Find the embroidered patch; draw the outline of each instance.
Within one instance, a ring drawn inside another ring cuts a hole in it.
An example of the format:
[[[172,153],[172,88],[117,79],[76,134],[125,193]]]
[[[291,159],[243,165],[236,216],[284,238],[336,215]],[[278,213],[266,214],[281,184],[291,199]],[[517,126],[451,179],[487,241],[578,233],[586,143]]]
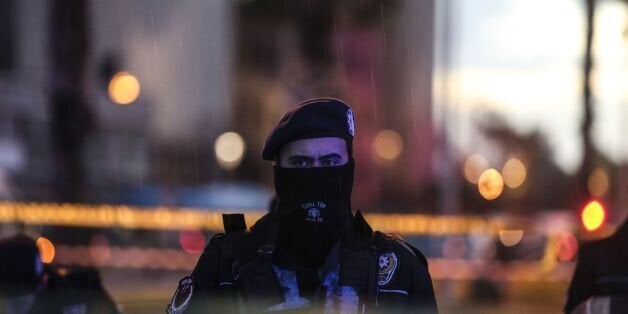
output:
[[[388,284],[392,278],[397,268],[398,264],[398,258],[394,252],[389,252],[380,255],[378,261],[378,285],[382,286]]]
[[[349,133],[353,136],[355,136],[355,132],[354,117],[353,113],[351,109],[348,109],[347,112],[347,119],[348,129]]]
[[[317,220],[320,216],[320,210],[319,212],[318,208],[310,208],[308,211],[308,217],[313,220]]]
[[[179,285],[172,299],[171,304],[168,305],[167,313],[172,314],[182,313],[188,306],[190,302],[192,296],[193,290],[193,281],[192,277],[188,276],[182,279],[179,283]]]
[[[326,208],[327,204],[321,201],[316,201],[318,202],[311,202],[302,204],[301,206],[303,210],[306,210],[306,216],[305,221],[310,222],[320,223],[324,221],[320,214],[320,210]]]

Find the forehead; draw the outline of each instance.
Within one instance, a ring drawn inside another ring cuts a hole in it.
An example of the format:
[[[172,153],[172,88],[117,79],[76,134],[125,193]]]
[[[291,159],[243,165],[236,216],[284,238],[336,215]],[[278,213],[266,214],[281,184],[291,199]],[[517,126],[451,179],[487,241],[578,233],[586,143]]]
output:
[[[296,140],[286,143],[282,148],[280,152],[281,156],[302,155],[324,155],[334,153],[344,156],[348,155],[346,144],[344,139],[336,137],[323,137],[321,138],[316,138]]]

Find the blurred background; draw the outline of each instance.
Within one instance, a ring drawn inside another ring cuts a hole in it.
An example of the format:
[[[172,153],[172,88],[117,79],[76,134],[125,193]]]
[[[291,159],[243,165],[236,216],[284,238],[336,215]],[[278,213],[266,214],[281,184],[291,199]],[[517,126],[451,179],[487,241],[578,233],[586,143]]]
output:
[[[376,229],[401,234],[427,255],[440,309],[444,313],[561,312],[579,244],[611,234],[625,216],[628,200],[627,83],[628,2],[621,0],[418,0],[241,0],[173,1],[5,0],[0,2],[0,231],[2,238],[22,231],[36,238],[46,264],[97,267],[109,292],[127,313],[163,312],[180,278],[189,273],[210,236],[222,230],[220,212],[246,212],[248,225],[266,211],[273,193],[271,165],[259,158],[265,138],[282,113],[304,99],[321,96],[339,97],[352,105],[356,117],[354,205]]]

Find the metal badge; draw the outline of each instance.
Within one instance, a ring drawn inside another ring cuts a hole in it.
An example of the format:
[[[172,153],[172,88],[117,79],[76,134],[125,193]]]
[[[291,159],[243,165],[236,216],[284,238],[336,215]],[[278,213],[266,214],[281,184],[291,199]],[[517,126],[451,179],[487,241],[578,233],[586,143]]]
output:
[[[180,280],[179,285],[167,309],[167,314],[179,314],[183,312],[189,305],[193,292],[193,281],[192,277],[188,276]]]

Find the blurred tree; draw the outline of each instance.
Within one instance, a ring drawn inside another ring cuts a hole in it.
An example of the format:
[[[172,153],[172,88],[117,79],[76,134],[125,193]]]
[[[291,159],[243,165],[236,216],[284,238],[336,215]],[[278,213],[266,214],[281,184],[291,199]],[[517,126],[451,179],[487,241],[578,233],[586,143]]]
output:
[[[584,108],[581,129],[581,135],[583,147],[583,159],[575,183],[573,208],[580,209],[592,196],[588,188],[588,182],[593,170],[599,167],[606,170],[609,175],[609,182],[619,179],[616,177],[619,167],[616,165],[605,156],[593,145],[591,137],[591,131],[595,116],[594,106],[595,102],[592,91],[592,73],[594,65],[593,47],[595,31],[595,16],[597,0],[586,0],[586,31],[585,50],[583,66],[584,77],[583,82],[583,102]],[[608,199],[617,192],[615,184],[610,184],[611,188],[607,196]],[[619,0],[624,3],[628,5],[628,0]]]
[[[513,212],[519,212],[523,213],[531,211],[550,210],[569,208],[572,204],[570,197],[569,189],[573,181],[573,177],[561,170],[552,157],[552,152],[543,135],[537,131],[522,135],[517,133],[500,118],[492,116],[487,118],[481,128],[487,138],[499,146],[503,152],[503,162],[512,157],[520,158],[526,167],[527,171],[524,183],[516,189],[505,188],[503,195],[495,202],[489,202],[500,208]],[[496,168],[501,171],[500,167]]]
[[[593,61],[592,50],[594,30],[596,0],[586,0],[586,32],[585,51],[583,69],[584,73],[583,84],[583,118],[581,126],[581,134],[583,149],[583,157],[581,165],[577,175],[575,192],[575,197],[578,201],[588,199],[589,195],[587,189],[587,179],[594,167],[595,158],[593,146],[591,138],[591,129],[594,117],[593,106],[593,100],[591,88],[591,74],[593,66]]]
[[[463,168],[464,162],[454,163],[452,172],[456,177],[452,182],[460,192],[460,201],[462,213],[476,213],[485,214],[492,211],[499,211],[518,214],[527,214],[550,210],[573,208],[580,205],[574,201],[571,191],[578,176],[566,173],[558,166],[552,157],[553,153],[544,136],[538,130],[527,134],[519,134],[499,116],[490,113],[482,120],[477,122],[478,127],[485,138],[492,142],[500,153],[497,159],[498,163],[491,165],[501,172],[502,167],[507,160],[514,157],[521,160],[525,166],[526,172],[525,180],[521,186],[514,188],[505,186],[500,196],[493,200],[486,200],[479,193],[477,184],[472,184],[465,180]],[[419,202],[423,204],[431,204],[435,206],[443,192],[439,186],[433,185],[427,185],[419,192]],[[594,150],[593,154],[599,156],[597,165],[602,166],[610,175],[618,168],[611,160]]]

